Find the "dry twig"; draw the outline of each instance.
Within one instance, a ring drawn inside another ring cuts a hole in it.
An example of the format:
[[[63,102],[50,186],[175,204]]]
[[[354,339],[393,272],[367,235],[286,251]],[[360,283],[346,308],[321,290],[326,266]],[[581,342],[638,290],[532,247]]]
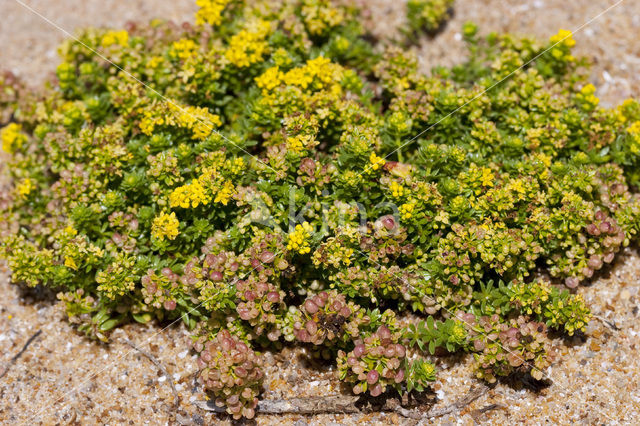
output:
[[[610,328],[615,331],[619,331],[621,329],[616,325],[615,320],[609,320],[599,315],[593,314],[592,317],[598,320]]]
[[[441,417],[445,415],[455,413],[459,411],[463,408],[471,403],[487,392],[489,388],[484,385],[477,387],[472,387],[466,395],[448,406],[442,408],[438,410],[430,410],[425,416],[429,418]]]
[[[174,397],[174,403],[175,407],[178,407],[180,400],[179,395],[176,388],[172,376],[168,372],[162,363],[154,356],[148,352],[142,349],[127,339],[123,337],[122,341],[149,359],[163,374],[167,379],[171,387]]]
[[[334,396],[307,397],[284,399],[271,399],[259,400],[256,412],[263,414],[282,414],[286,413],[307,414],[339,414],[360,413],[361,411],[355,404],[361,398],[357,396],[339,395],[332,395]],[[226,413],[225,407],[219,407],[212,401],[198,401],[194,404],[203,410],[221,413]]]
[[[11,359],[4,368],[0,374],[0,378],[2,378],[6,375],[10,368],[22,355],[26,351],[29,346],[43,331],[39,330],[33,334],[26,342],[23,346],[21,350],[13,357]]]
[[[283,414],[288,413],[312,415],[323,414],[351,414],[376,411],[374,406],[370,405],[359,407],[357,403],[361,400],[361,397],[353,395],[334,395],[330,396],[307,397],[284,399],[272,399],[262,400],[258,402],[257,412],[261,414]],[[423,418],[423,413],[418,410],[412,410],[401,406],[397,399],[392,398],[385,402],[384,406],[377,408],[381,411],[393,411],[405,417],[417,420]],[[225,407],[219,407],[212,401],[198,401],[194,404],[204,410],[219,413],[226,413]]]
[[[376,411],[376,407],[380,411],[393,411],[404,417],[416,420],[438,417],[457,412],[484,394],[489,389],[484,386],[471,389],[468,394],[451,405],[435,411],[423,412],[418,409],[410,409],[403,407],[397,399],[391,397],[380,407],[370,404],[362,406],[358,404],[363,399],[359,396],[351,395],[341,395],[308,397],[284,399],[269,399],[259,401],[256,411],[261,414],[281,414],[288,413],[314,415],[319,414],[351,414]],[[219,407],[212,401],[198,401],[194,404],[204,410],[219,413],[226,413],[225,407]]]

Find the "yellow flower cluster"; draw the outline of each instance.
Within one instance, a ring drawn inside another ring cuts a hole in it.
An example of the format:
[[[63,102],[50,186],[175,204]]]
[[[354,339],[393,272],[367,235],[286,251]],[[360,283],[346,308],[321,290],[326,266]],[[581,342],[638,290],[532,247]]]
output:
[[[510,180],[506,186],[506,191],[510,192],[512,195],[516,195],[518,200],[522,201],[526,198],[525,196],[527,192],[523,179],[517,178],[519,179],[514,179]]]
[[[175,239],[179,233],[178,229],[180,224],[174,212],[167,214],[163,212],[161,215],[154,218],[152,225],[152,236],[159,240],[163,240],[165,237],[171,240]]]
[[[225,52],[225,56],[227,60],[237,67],[247,67],[252,64],[260,61],[268,48],[268,44],[265,39],[271,31],[271,26],[269,22],[265,21],[258,21],[251,30],[244,29],[231,37],[228,48]]]
[[[214,128],[222,125],[222,121],[218,115],[210,113],[207,108],[201,107],[186,106],[179,109],[179,114],[177,117],[178,123],[181,127],[191,129],[195,138],[200,140],[204,140],[210,135]]]
[[[632,154],[640,154],[640,121],[636,121],[627,128],[627,132],[629,132],[633,137],[630,146],[630,150]]]
[[[221,23],[222,19],[221,15],[225,8],[232,0],[196,0],[196,5],[200,7],[195,16],[196,24],[199,25],[207,24],[215,26],[219,25]]]
[[[227,180],[221,187],[217,192],[214,199],[214,202],[224,204],[222,205],[227,205],[231,198],[236,192],[236,189],[231,181]]]
[[[342,79],[344,69],[339,65],[331,62],[329,59],[320,56],[314,59],[308,60],[304,66],[294,68],[284,73],[280,71],[278,66],[271,67],[255,79],[258,87],[262,89],[264,94],[283,84],[298,87],[305,89],[312,85],[314,89],[320,89],[330,87],[336,91],[342,90],[337,83]]]
[[[287,249],[296,251],[301,254],[308,254],[311,249],[308,240],[310,239],[313,229],[308,222],[304,222],[304,223],[296,225],[295,229],[288,237],[288,242]]]
[[[27,195],[29,195],[34,188],[34,185],[31,179],[27,178],[26,178],[16,186],[17,191],[20,197],[25,199]]]
[[[621,124],[627,122],[629,110],[634,108],[636,102],[633,98],[629,98],[625,100],[615,109],[618,120]]]
[[[209,203],[210,198],[205,189],[197,179],[193,179],[191,183],[175,188],[169,196],[170,207],[190,208],[188,207],[197,208],[200,204],[205,205]]]
[[[147,65],[149,68],[154,69],[158,67],[163,61],[163,58],[160,56],[153,56],[148,60]]]
[[[246,164],[242,157],[237,157],[226,160],[225,164],[228,171],[233,175],[239,175],[245,172]]]
[[[386,163],[385,159],[375,154],[375,152],[372,152],[369,158],[370,164],[369,169],[376,171],[377,170],[385,165]]]
[[[164,125],[177,126],[191,130],[195,139],[202,140],[206,139],[216,127],[222,126],[222,121],[218,115],[210,113],[207,108],[202,107],[184,106],[180,106],[172,103],[168,103],[159,108],[156,106],[145,109],[139,124],[140,131],[149,136],[152,134],[156,127]]]
[[[559,59],[564,59],[571,62],[574,58],[569,51],[576,43],[572,36],[572,32],[568,30],[560,29],[556,35],[550,37],[550,42],[554,44],[554,48],[551,48],[551,53],[554,58]]]
[[[116,44],[122,46],[126,46],[128,42],[129,38],[129,33],[125,30],[121,30],[119,31],[108,31],[102,36],[101,43],[102,47],[107,47]]]
[[[20,124],[10,123],[0,131],[0,137],[2,141],[2,148],[5,152],[9,153],[13,153],[17,149],[19,149],[22,145],[27,140],[26,135],[21,132],[22,128]]]
[[[586,84],[581,90],[577,97],[585,103],[586,103],[590,110],[594,108],[599,104],[599,98],[595,96],[596,87],[592,84]]]
[[[263,92],[267,92],[272,90],[277,87],[281,84],[284,78],[284,73],[280,71],[279,66],[275,66],[269,68],[261,75],[255,78],[256,83],[259,88],[263,89]]]
[[[140,131],[144,134],[149,136],[152,135],[154,130],[156,126],[164,125],[164,119],[161,117],[156,117],[154,111],[150,110],[145,110],[141,119],[140,120],[139,125]]]
[[[570,30],[560,29],[557,34],[550,37],[550,42],[554,44],[563,45],[570,48],[575,46],[576,42],[573,38],[573,34]]]
[[[78,268],[77,264],[74,259],[70,256],[65,256],[64,265],[66,267],[73,270],[77,270]]]
[[[172,57],[176,57],[183,60],[193,56],[197,53],[198,45],[192,40],[183,38],[174,42],[171,47],[170,54]]]
[[[406,220],[410,219],[413,215],[415,208],[416,207],[415,202],[411,202],[403,204],[399,207],[399,211],[401,219]]]
[[[483,191],[483,188],[493,187],[495,178],[493,171],[487,167],[479,167],[474,163],[472,163],[466,173],[462,173],[460,177],[462,181],[467,182],[471,187],[475,189],[475,194],[478,195]]]
[[[640,134],[640,121],[636,121],[630,125],[627,129],[627,133],[628,132],[632,134]]]
[[[304,149],[309,149],[317,145],[318,143],[312,135],[305,135],[302,134],[286,138],[286,144],[287,148],[291,151],[300,154]]]
[[[343,9],[339,9],[332,6],[330,1],[308,0],[304,0],[301,13],[309,32],[314,35],[319,35],[336,26],[340,25],[344,19],[344,14]]]
[[[397,199],[403,197],[405,194],[405,190],[404,186],[400,184],[396,181],[392,181],[390,185],[390,188],[392,197]]]
[[[343,70],[340,65],[332,63],[329,59],[320,56],[314,59],[308,60],[305,66],[292,69],[285,74],[283,79],[285,84],[290,85],[295,85],[305,89],[313,82],[317,81],[324,87],[336,81],[340,80]]]
[[[347,266],[351,265],[354,252],[354,248],[345,247],[342,243],[341,239],[335,237],[331,237],[326,242],[322,244],[321,248],[314,252],[312,258],[314,265],[319,266],[325,264],[329,264],[338,269],[342,264]]]

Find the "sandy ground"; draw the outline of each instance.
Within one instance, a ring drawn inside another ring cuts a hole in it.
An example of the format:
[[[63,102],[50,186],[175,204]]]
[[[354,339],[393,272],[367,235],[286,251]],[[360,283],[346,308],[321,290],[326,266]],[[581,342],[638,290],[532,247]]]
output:
[[[0,424],[215,424],[229,421],[200,410],[193,404],[204,397],[194,386],[195,358],[187,349],[188,333],[182,326],[129,325],[116,331],[109,345],[94,343],[74,332],[64,319],[50,295],[34,293],[9,284],[6,271],[0,274],[0,372],[38,329],[43,331],[0,381]],[[597,315],[616,323],[618,331],[594,319],[585,337],[553,341],[559,357],[548,371],[549,387],[535,390],[520,382],[499,383],[474,402],[446,416],[421,421],[428,424],[567,424],[634,424],[640,416],[640,372],[638,302],[640,287],[640,257],[635,249],[627,249],[610,271],[579,290]],[[426,67],[457,62],[464,52],[459,32],[462,22],[470,19],[480,24],[482,32],[507,31],[531,34],[546,38],[561,28],[576,30],[616,2],[601,0],[488,1],[456,0],[454,17],[436,38],[424,38],[418,47],[421,63]],[[576,33],[578,53],[591,57],[595,65],[591,76],[604,103],[613,105],[630,96],[638,97],[640,84],[640,44],[636,39],[640,25],[640,1],[626,0]],[[55,49],[65,34],[19,4],[18,0],[1,0],[0,7],[0,68],[11,70],[34,85],[44,80],[57,64]],[[180,21],[191,20],[194,7],[192,0],[21,0],[68,32],[85,25],[120,27],[130,19],[147,20],[156,16]],[[308,362],[303,352],[297,351],[267,356],[269,364],[263,398],[337,394],[340,390],[331,370]],[[433,389],[437,408],[447,407],[479,383],[471,375],[471,358],[438,358],[440,373]],[[257,424],[394,424],[415,423],[390,412],[366,415],[258,416]],[[402,23],[403,2],[384,0],[363,0],[372,11],[367,21],[376,32],[388,34]],[[181,402],[176,409],[168,379],[148,359],[122,342],[126,338],[157,357],[173,377]]]

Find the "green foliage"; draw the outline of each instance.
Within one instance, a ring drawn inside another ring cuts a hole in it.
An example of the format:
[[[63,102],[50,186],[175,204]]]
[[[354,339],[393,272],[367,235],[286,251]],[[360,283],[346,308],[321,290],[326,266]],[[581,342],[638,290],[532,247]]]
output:
[[[489,316],[475,316],[471,314],[458,313],[458,317],[467,326],[471,347],[476,363],[476,376],[491,383],[495,382],[499,376],[506,376],[515,372],[521,372],[528,373],[536,379],[542,379],[544,370],[550,365],[549,354],[549,345],[546,326],[542,323],[533,321],[528,316],[519,316],[505,320],[497,314]]]
[[[109,330],[127,321],[181,320],[192,330],[208,390],[236,416],[252,416],[261,381],[259,348],[279,349],[285,341],[307,346],[315,353],[336,359],[339,374],[356,392],[421,391],[434,379],[434,366],[422,357],[460,350],[475,354],[478,376],[489,381],[518,371],[539,378],[548,364],[547,326],[570,335],[583,330],[591,315],[581,297],[532,276],[545,265],[554,283],[574,288],[614,259],[619,250],[637,240],[640,230],[640,150],[640,104],[632,99],[613,109],[601,108],[583,69],[587,62],[572,55],[572,33],[561,31],[547,42],[496,34],[480,37],[473,23],[462,28],[470,52],[466,63],[424,74],[411,53],[393,46],[382,52],[360,26],[359,9],[329,0],[287,0],[263,1],[199,0],[195,26],[176,27],[157,21],[125,31],[89,29],[62,45],[57,87],[32,93],[10,75],[0,78],[0,133],[10,181],[0,192],[0,255],[8,261],[13,281],[57,289],[71,321],[91,337],[107,340]],[[395,314],[409,310],[427,318],[407,327]],[[117,63],[120,69],[108,65],[95,51]]]
[[[454,0],[409,0],[407,3],[407,16],[410,28],[414,31],[418,31],[435,32],[450,15]]]
[[[405,336],[409,345],[413,347],[417,347],[422,351],[427,351],[432,355],[436,354],[436,348],[444,348],[449,352],[454,352],[464,347],[467,342],[467,333],[463,323],[460,321],[452,319],[447,319],[444,321],[437,321],[430,315],[426,320],[420,321],[416,324],[412,324],[406,329]]]
[[[354,393],[358,394],[368,391],[371,396],[375,397],[380,395],[390,387],[400,390],[402,385],[406,382],[407,390],[422,389],[428,384],[426,382],[435,380],[435,369],[433,365],[427,362],[419,363],[415,361],[409,361],[405,347],[399,343],[402,337],[400,332],[391,330],[383,324],[374,333],[363,333],[355,342],[353,350],[347,353],[340,350],[337,358],[338,370],[340,379],[352,384]]]

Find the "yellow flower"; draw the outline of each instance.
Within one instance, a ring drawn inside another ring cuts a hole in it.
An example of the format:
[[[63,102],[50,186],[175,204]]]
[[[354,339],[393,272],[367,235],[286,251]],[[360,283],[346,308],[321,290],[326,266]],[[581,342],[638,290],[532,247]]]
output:
[[[197,179],[193,179],[191,183],[175,188],[169,196],[170,207],[174,207],[189,208],[189,207],[196,208],[199,204],[206,205],[211,199],[205,191],[205,189]]]
[[[576,43],[574,39],[573,40],[573,35],[571,31],[563,29],[560,29],[557,34],[550,37],[550,42],[554,44],[562,44],[569,48],[574,47]]]
[[[152,228],[152,236],[159,240],[163,240],[165,237],[171,240],[175,239],[179,233],[178,229],[180,224],[173,211],[171,214],[162,213],[161,215],[156,217],[153,221]]]
[[[193,131],[193,137],[199,140],[204,140],[210,135],[215,128],[222,125],[222,121],[218,115],[210,113],[208,109],[204,107],[182,106],[177,106],[170,103],[170,109],[174,111],[176,121],[179,126]]]
[[[599,104],[599,99],[594,95],[596,90],[595,86],[592,84],[586,84],[581,90],[577,97],[583,101],[587,104],[592,108]]]
[[[65,256],[64,266],[77,271],[78,267],[75,261],[72,257],[68,256]]]
[[[332,7],[331,2],[310,2],[302,2],[302,16],[306,26],[310,34],[317,35],[323,34],[325,31],[338,25],[344,20],[344,13],[340,8]]]
[[[254,26],[253,31],[243,30],[232,36],[229,42],[229,46],[225,53],[225,57],[233,64],[238,67],[246,67],[261,60],[268,47],[268,45],[265,39],[270,32],[271,26],[269,22],[265,21],[259,21]]]
[[[334,84],[342,79],[343,69],[340,65],[333,63],[328,59],[321,56],[310,60],[303,66],[291,69],[280,78],[285,84],[306,89],[314,83],[313,88],[324,87]]]
[[[376,155],[375,152],[372,152],[369,158],[370,164],[370,169],[374,170],[374,171],[379,169],[379,168],[384,166],[387,162],[383,158]]]
[[[289,85],[301,87],[302,89],[306,89],[313,80],[313,76],[308,72],[306,68],[302,67],[298,67],[290,70],[285,74],[283,78],[286,84]]]
[[[25,179],[19,183],[16,188],[21,198],[26,198],[26,196],[30,194],[34,187],[32,180],[28,178]]]
[[[521,179],[515,179],[510,181],[508,185],[508,189],[513,192],[516,193],[519,200],[524,200],[525,198],[526,190],[524,186],[524,181]]]
[[[483,190],[485,188],[493,187],[495,178],[493,171],[487,167],[479,167],[473,162],[468,169],[467,173],[461,173],[461,178],[465,179],[469,184],[470,186],[475,188],[475,193],[476,195],[480,194]]]
[[[294,152],[300,154],[304,149],[308,149],[318,144],[317,143],[312,135],[295,135],[297,136],[287,137],[286,141],[286,145],[288,149]]]
[[[280,85],[284,76],[277,66],[267,69],[263,74],[255,78],[256,83],[259,88],[263,89],[263,92],[269,91]]]
[[[160,56],[152,56],[147,63],[147,66],[153,69],[157,68],[162,62],[163,60],[164,59]]]
[[[390,185],[391,194],[393,198],[401,198],[404,194],[404,187],[396,181],[392,181]]]
[[[627,129],[627,132],[633,134],[640,134],[640,121],[636,121],[630,125]]]
[[[242,157],[236,157],[238,158],[228,159],[226,162],[226,167],[229,171],[231,174],[236,175],[243,173],[246,167],[246,163]]]
[[[407,220],[411,218],[415,209],[415,202],[409,202],[411,203],[406,203],[400,206],[399,209],[400,216],[403,220]]]
[[[184,38],[174,42],[171,47],[171,56],[176,57],[182,59],[186,59],[196,54],[198,46],[193,40]]]
[[[196,5],[200,7],[195,16],[196,24],[199,25],[207,24],[215,26],[220,24],[222,21],[221,15],[225,8],[232,0],[197,0]]]
[[[116,44],[123,46],[126,46],[128,42],[129,36],[128,32],[125,30],[121,30],[119,31],[108,31],[102,36],[101,43],[102,47],[107,47]]]
[[[222,205],[227,205],[233,195],[236,193],[234,185],[231,181],[227,180],[215,195],[214,202],[224,204]]]
[[[65,233],[71,235],[69,236],[73,236],[77,235],[78,232],[73,226],[69,225],[65,227],[64,231]]]
[[[551,157],[548,155],[544,153],[539,153],[535,155],[535,158],[542,162],[546,167],[549,167],[551,164]]]
[[[494,176],[493,172],[490,168],[484,167],[482,167],[482,171],[481,182],[483,186],[488,187],[493,187],[495,177]]]
[[[313,229],[308,222],[304,222],[304,223],[296,225],[295,230],[289,234],[288,238],[288,242],[287,249],[295,251],[301,254],[308,254],[311,249],[308,240],[310,239]]]
[[[150,111],[145,111],[143,116],[140,121],[139,125],[140,131],[144,134],[148,136],[152,135],[156,122]]]
[[[27,139],[26,135],[21,132],[22,128],[21,125],[14,123],[10,123],[0,131],[0,137],[2,141],[2,148],[5,152],[10,153],[16,152],[14,151],[20,148]]]

